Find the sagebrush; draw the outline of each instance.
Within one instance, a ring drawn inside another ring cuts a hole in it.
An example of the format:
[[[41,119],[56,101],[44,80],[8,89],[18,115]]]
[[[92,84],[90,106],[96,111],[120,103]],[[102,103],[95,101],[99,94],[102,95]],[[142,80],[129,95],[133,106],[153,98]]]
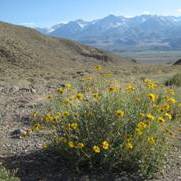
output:
[[[74,86],[69,83],[62,87],[58,88],[56,95],[49,95],[50,103],[46,113],[42,112],[33,112],[34,125],[32,131],[44,129],[48,129],[52,131],[48,139],[51,140],[49,145],[43,145],[57,151],[61,157],[65,159],[70,167],[78,171],[93,170],[117,172],[124,171],[131,171],[138,172],[147,176],[152,174],[158,170],[163,164],[165,155],[169,147],[168,140],[175,136],[171,128],[177,120],[177,110],[180,105],[174,97],[175,93],[173,89],[165,87],[151,80],[145,79],[142,82],[130,83],[122,85],[119,81],[109,78],[112,76],[103,76],[103,78],[85,77],[78,83]],[[96,70],[101,72],[101,67],[97,65]],[[101,76],[106,74],[101,74]]]

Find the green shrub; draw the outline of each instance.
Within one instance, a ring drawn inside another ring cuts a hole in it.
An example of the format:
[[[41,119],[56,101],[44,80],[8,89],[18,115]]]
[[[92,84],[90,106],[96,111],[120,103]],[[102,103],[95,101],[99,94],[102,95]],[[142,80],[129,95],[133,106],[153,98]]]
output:
[[[177,87],[181,86],[181,74],[179,73],[176,74],[170,79],[165,82],[165,85],[168,86],[179,86]]]
[[[0,166],[0,180],[3,181],[19,181],[19,179],[18,178],[11,175],[9,171],[7,171],[4,167]]]
[[[80,171],[86,170],[119,172],[124,170],[130,172],[132,171],[139,172],[147,176],[152,174],[159,169],[163,163],[165,154],[168,149],[167,141],[173,134],[171,130],[173,124],[176,119],[175,111],[177,104],[173,96],[175,91],[171,89],[166,89],[151,80],[144,80],[144,82],[135,84],[131,83],[121,87],[119,82],[111,80],[97,81],[97,79],[84,79],[83,83],[76,89],[70,84],[65,85],[57,90],[57,95],[47,96],[50,100],[50,105],[46,113],[34,113],[33,116],[35,123],[32,129],[33,131],[43,129],[50,129],[52,134],[50,134],[48,139],[51,140],[51,144],[45,146],[55,150],[59,153],[61,157],[67,160],[68,166]]]

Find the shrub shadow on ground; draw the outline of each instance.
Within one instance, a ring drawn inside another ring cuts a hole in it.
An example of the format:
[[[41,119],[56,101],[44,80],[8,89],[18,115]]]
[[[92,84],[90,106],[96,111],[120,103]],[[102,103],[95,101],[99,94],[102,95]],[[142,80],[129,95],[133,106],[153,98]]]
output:
[[[113,180],[120,181],[138,181],[145,180],[139,176],[137,175],[139,174],[133,174],[129,175],[125,172],[119,173],[121,174],[101,173],[87,173],[79,174],[73,173],[73,171],[69,169],[67,163],[59,156],[55,153],[50,152],[48,151],[40,150],[35,152],[24,155],[17,155],[5,158],[2,160],[3,164],[6,168],[11,170],[16,171],[16,176],[18,176],[19,177],[21,181],[69,181],[74,180],[79,181],[95,181],[99,180],[103,181],[109,181]]]
[[[35,152],[27,154],[19,155],[17,155],[10,157],[5,158],[3,161],[4,166],[8,169],[16,171],[16,175],[20,178],[21,181],[35,181],[44,180],[48,181],[59,180],[68,180],[69,173],[67,169],[66,170],[65,162],[55,154],[45,151],[40,150]]]

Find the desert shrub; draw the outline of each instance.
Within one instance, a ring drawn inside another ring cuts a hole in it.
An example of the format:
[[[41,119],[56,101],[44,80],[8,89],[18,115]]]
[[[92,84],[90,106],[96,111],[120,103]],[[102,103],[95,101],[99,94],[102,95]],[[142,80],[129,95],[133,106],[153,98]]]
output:
[[[52,131],[48,138],[51,142],[50,145],[45,145],[45,148],[48,147],[57,151],[62,158],[66,159],[68,166],[80,171],[87,170],[93,170],[117,172],[124,171],[132,171],[139,172],[144,175],[150,175],[159,169],[163,163],[165,154],[168,149],[167,141],[173,134],[171,127],[176,119],[176,108],[177,104],[174,95],[174,90],[166,88],[150,80],[146,80],[136,83],[130,83],[123,86],[116,80],[104,78],[101,80],[86,77],[80,83],[76,83],[77,88],[74,88],[71,84],[67,84],[63,87],[58,88],[56,95],[49,96],[50,104],[46,113],[33,113],[33,118],[35,122],[32,131],[49,128]]]
[[[168,86],[179,86],[177,87],[181,86],[181,73],[178,73],[176,74],[171,78],[165,82],[165,85]]]
[[[0,180],[5,181],[19,181],[19,179],[18,178],[11,175],[9,171],[7,171],[4,167],[0,166]]]

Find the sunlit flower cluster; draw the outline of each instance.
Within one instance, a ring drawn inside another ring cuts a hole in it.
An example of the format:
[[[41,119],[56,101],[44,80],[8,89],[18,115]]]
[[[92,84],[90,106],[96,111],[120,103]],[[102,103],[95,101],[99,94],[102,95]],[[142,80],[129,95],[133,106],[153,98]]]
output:
[[[144,82],[134,83],[130,82],[123,86],[119,81],[108,81],[102,85],[90,76],[86,76],[81,79],[79,87],[74,86],[70,83],[66,83],[65,85],[58,88],[55,95],[49,95],[51,103],[46,113],[36,111],[32,113],[32,118],[35,123],[31,129],[32,132],[44,129],[50,129],[51,133],[49,137],[50,145],[56,148],[67,159],[71,162],[71,160],[77,160],[77,163],[85,163],[86,162],[93,166],[99,163],[109,165],[109,163],[115,163],[109,167],[119,169],[120,165],[119,163],[128,163],[137,162],[137,164],[146,163],[145,159],[154,160],[154,156],[151,151],[156,150],[154,154],[161,154],[160,145],[165,143],[165,138],[172,134],[171,126],[176,118],[176,113],[174,111],[179,104],[174,96],[176,92],[172,89],[164,88],[157,83],[149,79],[145,79]],[[103,67],[96,64],[95,69],[99,72],[103,73]],[[130,160],[137,154],[138,160]]]
[[[158,84],[152,80],[149,79],[145,79],[144,82],[146,86],[150,89],[156,89],[158,86]]]

